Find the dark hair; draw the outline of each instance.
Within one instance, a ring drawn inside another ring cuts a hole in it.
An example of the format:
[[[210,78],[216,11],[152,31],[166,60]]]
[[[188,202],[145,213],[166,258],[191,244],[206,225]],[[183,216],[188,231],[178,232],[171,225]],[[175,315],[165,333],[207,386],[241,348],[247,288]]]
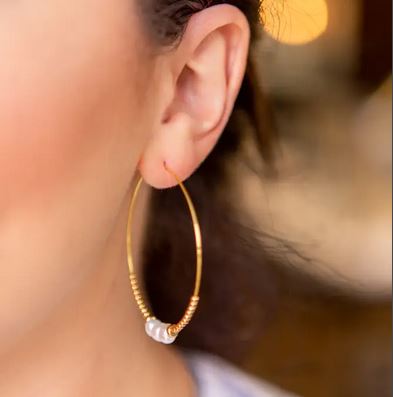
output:
[[[253,140],[266,164],[272,164],[273,150],[273,137],[265,102],[261,95],[253,64],[253,45],[261,29],[259,24],[260,0],[143,0],[143,9],[149,33],[155,45],[167,47],[175,46],[181,38],[192,15],[208,7],[225,3],[238,7],[247,17],[251,27],[252,41],[246,74],[230,120],[214,150],[186,184],[194,200],[202,227],[204,248],[204,273],[200,306],[190,326],[185,329],[178,340],[184,346],[212,352],[233,360],[239,359],[255,336],[258,336],[274,300],[275,289],[270,266],[271,260],[263,246],[245,222],[241,223],[233,206],[223,193],[231,180],[231,173],[228,169],[228,161],[234,154],[238,154],[242,144],[246,138]],[[175,321],[182,313],[188,301],[194,278],[194,251],[192,227],[181,192],[177,188],[153,192],[146,236],[148,247],[144,252],[145,279],[147,291],[153,310],[166,321]]]

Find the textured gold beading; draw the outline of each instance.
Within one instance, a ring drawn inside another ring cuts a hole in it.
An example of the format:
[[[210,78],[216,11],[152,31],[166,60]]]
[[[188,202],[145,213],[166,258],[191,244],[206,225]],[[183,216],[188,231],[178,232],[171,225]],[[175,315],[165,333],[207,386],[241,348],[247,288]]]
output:
[[[194,290],[187,308],[183,316],[179,322],[175,324],[169,324],[167,328],[167,332],[170,337],[176,337],[188,324],[191,320],[197,308],[199,301],[199,295],[202,273],[202,243],[201,232],[197,214],[190,196],[184,185],[173,171],[164,163],[165,168],[174,178],[182,190],[188,206],[192,220],[195,238],[196,252],[196,272]],[[141,176],[136,185],[130,204],[129,209],[127,229],[127,257],[129,270],[129,274],[132,291],[138,307],[143,316],[146,321],[155,320],[154,316],[149,309],[144,300],[140,287],[138,283],[132,256],[132,237],[131,228],[136,199],[141,187],[143,180]]]

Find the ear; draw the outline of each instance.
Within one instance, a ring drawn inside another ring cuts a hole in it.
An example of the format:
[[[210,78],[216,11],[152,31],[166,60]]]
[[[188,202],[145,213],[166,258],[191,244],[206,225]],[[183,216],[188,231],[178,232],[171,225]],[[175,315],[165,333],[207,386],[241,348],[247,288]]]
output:
[[[165,164],[183,181],[189,177],[204,160],[213,148],[222,133],[231,113],[243,79],[248,55],[250,31],[247,19],[239,9],[230,5],[216,5],[199,12],[192,16],[179,46],[165,54],[167,58],[160,78],[165,79],[165,92],[157,92],[165,98],[160,113],[160,120],[142,154],[139,164],[139,171],[147,183],[156,188],[165,188],[178,184],[167,170]]]

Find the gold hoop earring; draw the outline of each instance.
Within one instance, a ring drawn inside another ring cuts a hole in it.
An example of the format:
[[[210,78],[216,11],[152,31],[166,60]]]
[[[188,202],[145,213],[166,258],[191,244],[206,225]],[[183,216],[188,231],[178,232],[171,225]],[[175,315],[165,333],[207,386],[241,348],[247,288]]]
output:
[[[127,232],[127,256],[131,286],[137,305],[145,320],[145,330],[148,335],[155,340],[162,343],[167,344],[173,343],[178,335],[190,322],[197,308],[200,299],[199,294],[202,275],[202,240],[200,226],[194,205],[189,194],[184,185],[173,171],[164,163],[165,168],[174,178],[180,187],[186,200],[192,220],[195,238],[196,252],[196,272],[194,290],[185,313],[178,323],[172,324],[162,322],[155,317],[148,308],[143,297],[138,283],[132,256],[132,249],[131,245],[132,241],[131,227],[136,199],[143,181],[142,176],[138,181],[130,202],[128,217]]]

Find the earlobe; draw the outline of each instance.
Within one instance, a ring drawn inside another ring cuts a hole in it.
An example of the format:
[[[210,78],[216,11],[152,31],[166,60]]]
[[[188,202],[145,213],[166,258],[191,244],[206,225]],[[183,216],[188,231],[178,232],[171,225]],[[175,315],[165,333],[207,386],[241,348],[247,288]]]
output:
[[[179,47],[168,55],[174,84],[171,89],[172,95],[163,113],[159,127],[144,153],[140,171],[146,182],[157,188],[164,188],[177,184],[164,168],[165,161],[182,180],[187,179],[210,153],[222,132],[229,117],[243,78],[247,59],[249,39],[249,26],[245,17],[238,8],[228,5],[220,5],[209,8],[194,15],[191,19]],[[168,79],[168,75],[162,75],[163,79]]]
[[[164,165],[167,164],[178,176],[182,181],[188,178],[192,173],[195,168],[196,159],[195,146],[192,142],[193,138],[191,133],[190,120],[186,113],[176,113],[169,121],[162,124],[148,145],[139,164],[139,170],[146,183],[157,189],[167,188],[176,185],[176,181],[173,178],[166,170]]]

